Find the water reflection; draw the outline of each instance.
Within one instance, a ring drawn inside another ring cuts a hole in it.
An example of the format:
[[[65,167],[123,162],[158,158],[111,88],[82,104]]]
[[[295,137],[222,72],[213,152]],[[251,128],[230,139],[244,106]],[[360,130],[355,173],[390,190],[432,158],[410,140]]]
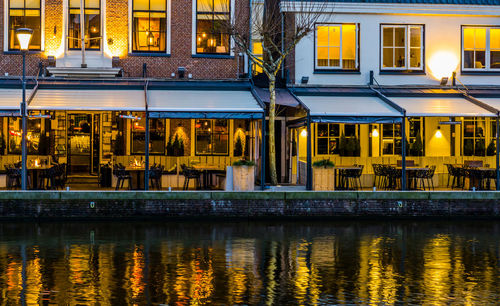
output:
[[[124,304],[129,305],[158,304],[181,305],[216,304],[298,304],[362,303],[371,305],[406,303],[441,305],[450,304],[497,303],[500,298],[500,244],[497,238],[500,226],[497,222],[478,222],[394,223],[347,222],[325,223],[283,223],[279,224],[253,223],[120,223],[116,222],[90,223],[0,223],[0,305],[25,304]]]

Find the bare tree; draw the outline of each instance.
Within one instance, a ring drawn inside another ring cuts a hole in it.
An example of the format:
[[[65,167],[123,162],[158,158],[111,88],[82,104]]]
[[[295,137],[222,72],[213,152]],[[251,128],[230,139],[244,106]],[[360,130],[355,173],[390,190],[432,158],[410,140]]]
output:
[[[270,103],[269,108],[269,160],[271,184],[277,186],[275,128],[276,106],[276,82],[278,75],[282,69],[286,59],[302,39],[314,31],[315,25],[324,12],[328,1],[320,1],[294,0],[290,1],[274,0],[249,0],[250,7],[247,11],[240,9],[230,21],[223,25],[225,31],[231,35],[235,45],[235,49],[239,52],[245,52],[254,65],[260,68],[269,80]],[[285,15],[284,11],[290,12]]]

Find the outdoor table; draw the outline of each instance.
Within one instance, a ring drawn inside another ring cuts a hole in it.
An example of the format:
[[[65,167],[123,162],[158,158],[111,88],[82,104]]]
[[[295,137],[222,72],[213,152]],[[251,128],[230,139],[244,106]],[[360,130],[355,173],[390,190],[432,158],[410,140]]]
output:
[[[358,166],[339,165],[341,166],[335,166],[334,169],[334,178],[337,182],[336,183],[336,188],[340,190],[349,190],[349,180],[346,181],[346,186],[344,186],[343,181],[344,183],[343,177],[340,175],[341,171],[346,170],[356,170],[362,168]]]
[[[469,171],[476,171],[481,173],[480,177],[474,175],[470,175],[468,176],[469,180],[469,189],[472,189],[473,186],[476,190],[481,190],[483,186],[482,182],[483,182],[486,173],[490,171],[496,171],[496,169],[495,168],[483,167],[468,167]]]
[[[203,189],[208,189],[209,184],[211,187],[212,183],[212,178],[211,174],[218,171],[222,171],[218,165],[216,165],[194,164],[196,165],[192,165],[192,168],[201,172],[203,176]]]
[[[429,171],[430,169],[429,167],[413,166],[407,166],[406,169],[406,177],[407,185],[408,189],[412,190],[416,190],[417,188],[416,179],[416,175],[414,175],[417,171]],[[401,166],[395,168],[398,170],[402,170]],[[413,175],[409,175],[410,174],[411,174]]]
[[[125,167],[125,170],[130,172],[132,176],[132,173],[135,173],[136,179],[136,188],[132,188],[138,190],[144,189],[142,187],[141,181],[141,176],[144,177],[143,173],[145,172],[145,167],[143,166],[127,166],[129,167]]]
[[[32,183],[31,189],[39,189],[38,183],[38,179],[40,176],[41,172],[48,169],[52,167],[52,165],[41,165],[37,166],[31,165],[32,166],[27,166],[27,171],[29,176],[31,176],[31,185]]]

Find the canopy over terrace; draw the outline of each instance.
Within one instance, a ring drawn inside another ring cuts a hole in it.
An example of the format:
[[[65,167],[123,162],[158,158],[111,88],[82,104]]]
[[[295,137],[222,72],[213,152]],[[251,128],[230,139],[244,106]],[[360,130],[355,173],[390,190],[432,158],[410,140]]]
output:
[[[28,110],[60,110],[65,111],[69,110],[74,111],[137,111],[142,112],[146,111],[144,90],[128,89],[130,90],[119,90],[81,89],[39,89],[28,106]]]
[[[242,84],[234,86],[223,86],[216,84],[200,84],[201,86],[188,88],[179,86],[177,88],[157,86],[152,85],[147,92],[147,115],[150,118],[209,119],[239,119],[262,120],[262,131],[265,131],[265,119],[264,104],[254,90],[249,84]],[[261,150],[261,186],[264,190],[265,182],[265,141],[262,141]]]
[[[312,148],[311,123],[354,123],[359,124],[382,123],[403,123],[403,109],[393,103],[384,96],[373,90],[370,95],[351,95],[347,96],[343,95],[322,95],[315,92],[297,96],[300,103],[307,112],[307,117],[298,120],[292,123],[292,125],[298,126],[306,124],[307,128],[307,189],[312,189]]]
[[[20,106],[22,98],[22,89],[0,89],[0,116],[10,116],[14,115],[19,114]],[[29,96],[31,90],[27,90],[26,94]]]

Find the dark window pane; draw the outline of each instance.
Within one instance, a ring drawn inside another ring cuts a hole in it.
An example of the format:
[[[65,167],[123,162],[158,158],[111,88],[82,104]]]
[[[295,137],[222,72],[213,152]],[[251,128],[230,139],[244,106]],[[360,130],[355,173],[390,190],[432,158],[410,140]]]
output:
[[[345,136],[348,137],[352,137],[356,136],[356,126],[353,124],[346,124],[345,127]]]
[[[338,124],[330,124],[329,136],[332,137],[339,137],[340,135],[340,125]]]
[[[317,136],[320,137],[327,137],[328,135],[328,124],[318,124],[317,129]]]
[[[491,51],[490,64],[491,68],[500,68],[500,51]]]
[[[318,150],[317,154],[328,154],[328,139],[326,138],[318,138],[317,140],[318,144],[317,149]]]
[[[485,57],[485,51],[475,51],[476,58],[475,59],[475,68],[479,68],[482,69],[486,68],[485,62],[486,64]]]
[[[474,68],[474,51],[464,51],[464,68]]]

